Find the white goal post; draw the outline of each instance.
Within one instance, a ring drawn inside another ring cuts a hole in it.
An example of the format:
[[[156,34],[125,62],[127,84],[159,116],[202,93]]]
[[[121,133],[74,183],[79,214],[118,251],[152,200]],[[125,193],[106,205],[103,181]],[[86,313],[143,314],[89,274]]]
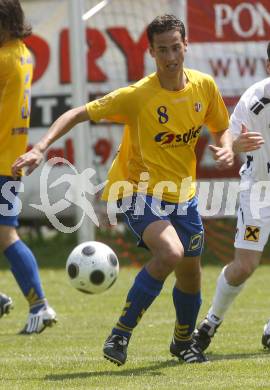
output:
[[[86,81],[86,38],[85,27],[82,19],[84,11],[84,0],[69,0],[70,37],[71,68],[72,78],[72,103],[74,107],[83,105],[88,100],[87,96]],[[80,173],[88,167],[91,167],[93,162],[92,147],[90,140],[89,124],[83,123],[82,124],[78,124],[74,134],[74,146],[77,171]],[[95,226],[88,216],[86,215],[83,219],[81,224],[77,232],[78,243],[95,240]],[[79,224],[81,217],[81,211],[76,208],[76,220]],[[81,183],[77,187],[77,192],[74,196],[81,197]],[[86,176],[82,176],[81,180],[87,180]],[[93,196],[88,200],[93,202]],[[85,183],[84,188],[87,188],[87,183]]]

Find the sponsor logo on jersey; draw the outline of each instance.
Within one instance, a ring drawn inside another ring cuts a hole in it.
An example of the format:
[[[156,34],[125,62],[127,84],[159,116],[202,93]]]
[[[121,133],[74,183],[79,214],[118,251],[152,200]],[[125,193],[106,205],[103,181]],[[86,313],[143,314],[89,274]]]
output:
[[[183,144],[187,144],[194,143],[196,138],[199,136],[202,126],[201,126],[196,129],[193,126],[189,131],[182,134],[174,134],[176,133],[166,131],[158,133],[154,138],[155,142],[162,146],[168,146],[173,147],[182,146]]]
[[[160,143],[160,145],[170,144],[175,138],[177,136],[173,133],[167,132],[159,132],[155,137],[155,141],[159,143]]]
[[[244,235],[244,240],[255,242],[257,242],[259,241],[260,231],[260,227],[256,226],[248,225],[246,225],[246,227]]]

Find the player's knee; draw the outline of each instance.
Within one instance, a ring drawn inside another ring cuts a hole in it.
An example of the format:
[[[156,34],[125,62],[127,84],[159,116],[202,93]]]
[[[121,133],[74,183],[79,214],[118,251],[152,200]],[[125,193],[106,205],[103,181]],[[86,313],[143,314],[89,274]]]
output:
[[[241,275],[241,278],[246,280],[247,279],[252,275],[256,268],[256,266],[251,262],[245,261],[247,262],[238,262],[237,265],[238,274]]]
[[[155,268],[155,275],[159,275],[157,276],[162,280],[164,279],[173,272],[174,272],[177,266],[182,261],[183,255],[181,251],[177,252],[178,251],[168,251],[160,252],[155,258],[154,266]]]
[[[167,265],[171,270],[172,271],[180,264],[184,256],[184,251],[182,247],[177,246],[173,246],[168,249],[168,250],[163,252],[161,255],[161,259],[163,264]]]

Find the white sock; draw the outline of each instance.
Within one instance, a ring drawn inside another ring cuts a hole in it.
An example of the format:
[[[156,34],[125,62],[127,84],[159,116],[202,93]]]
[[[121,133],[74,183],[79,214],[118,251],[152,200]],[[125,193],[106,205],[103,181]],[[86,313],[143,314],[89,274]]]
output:
[[[243,288],[245,283],[243,283],[239,286],[235,286],[229,285],[225,277],[224,273],[227,266],[225,266],[222,270],[218,278],[217,283],[215,294],[213,300],[212,305],[209,310],[206,318],[215,324],[220,324],[222,321],[226,312],[234,300]]]

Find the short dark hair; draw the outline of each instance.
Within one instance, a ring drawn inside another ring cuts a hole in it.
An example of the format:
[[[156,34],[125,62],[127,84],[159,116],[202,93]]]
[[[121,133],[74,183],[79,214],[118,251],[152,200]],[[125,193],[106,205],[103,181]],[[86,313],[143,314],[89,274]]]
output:
[[[32,34],[32,29],[31,25],[26,22],[25,19],[24,13],[19,0],[0,0],[0,29],[8,33],[13,38],[24,38]]]
[[[158,16],[148,25],[147,30],[147,34],[148,40],[151,46],[152,46],[153,42],[153,38],[154,34],[159,34],[167,31],[174,30],[178,30],[180,33],[183,40],[184,40],[186,34],[185,33],[185,27],[183,22],[179,19],[173,15],[167,14],[159,16]]]
[[[270,43],[269,41],[267,48],[267,52],[268,60],[270,60]]]

